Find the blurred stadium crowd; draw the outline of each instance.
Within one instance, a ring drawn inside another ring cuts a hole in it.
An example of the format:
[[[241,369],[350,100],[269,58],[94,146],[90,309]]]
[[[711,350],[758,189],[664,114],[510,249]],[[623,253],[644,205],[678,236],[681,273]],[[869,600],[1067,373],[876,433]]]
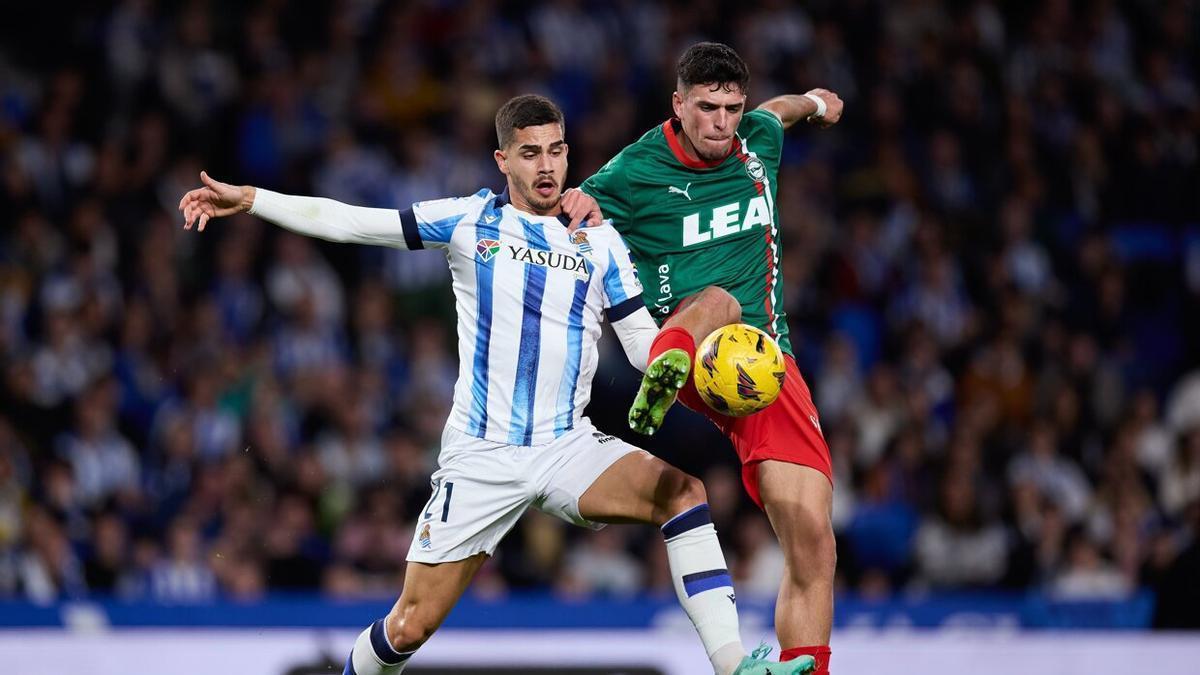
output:
[[[330,3],[119,0],[92,4],[24,3],[0,30],[0,539],[0,596],[45,600],[103,594],[181,602],[309,589],[340,597],[390,597],[398,591],[413,523],[422,510],[456,371],[448,277],[441,255],[340,247],[294,237],[248,217],[212,222],[205,233],[184,232],[174,206],[204,167],[219,179],[385,207],[501,186],[492,158],[494,110],[510,95],[535,90],[565,108],[574,185],[668,113],[675,57],[691,41],[719,38],[736,46],[752,67],[751,103],[820,85],[838,92],[848,107],[837,128],[789,132],[780,187],[787,306],[800,366],[813,388],[836,463],[840,587],[866,595],[971,589],[1040,589],[1063,598],[1124,597],[1141,587],[1160,591],[1159,625],[1200,625],[1200,130],[1200,7],[1194,1],[834,1],[521,2],[343,0]],[[672,593],[663,548],[651,528],[612,527],[593,535],[532,513],[485,569],[472,593],[543,587],[568,595]],[[704,479],[742,593],[774,597],[783,562],[763,517],[745,501],[729,446],[698,417],[679,411],[649,446]],[[589,411],[603,429],[620,431],[634,376],[610,341]]]

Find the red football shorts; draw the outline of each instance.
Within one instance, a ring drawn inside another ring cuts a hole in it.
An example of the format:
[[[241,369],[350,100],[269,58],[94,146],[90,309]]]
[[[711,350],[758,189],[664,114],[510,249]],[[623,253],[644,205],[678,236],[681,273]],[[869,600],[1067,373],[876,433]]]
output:
[[[776,460],[811,467],[821,472],[832,482],[831,455],[820,428],[818,415],[809,390],[792,356],[785,354],[786,374],[783,388],[777,400],[765,409],[745,417],[731,417],[723,415],[709,407],[699,395],[689,374],[689,381],[679,393],[678,399],[691,409],[705,415],[730,439],[741,462],[743,483],[750,497],[759,507],[763,506],[758,485],[758,463],[767,460]]]

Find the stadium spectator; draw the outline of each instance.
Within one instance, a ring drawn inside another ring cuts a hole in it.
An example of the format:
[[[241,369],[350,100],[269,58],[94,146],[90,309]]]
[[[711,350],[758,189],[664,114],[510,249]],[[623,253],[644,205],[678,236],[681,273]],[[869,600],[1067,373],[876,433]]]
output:
[[[204,553],[205,548],[199,530],[184,517],[173,522],[167,533],[165,557],[154,564],[149,571],[149,595],[156,600],[168,603],[183,603],[210,600],[217,596],[216,576],[207,563]]]
[[[1008,480],[1013,484],[1034,485],[1043,497],[1053,500],[1070,522],[1079,522],[1083,517],[1091,499],[1091,488],[1085,474],[1070,458],[1063,457],[1059,454],[1057,436],[1051,423],[1035,422],[1028,435],[1028,449],[1016,455],[1008,466]]]
[[[1005,573],[1008,550],[1007,536],[1002,526],[981,513],[979,498],[971,480],[960,472],[946,474],[938,489],[938,502],[935,515],[922,523],[915,535],[916,584],[923,586],[943,589],[950,588],[980,588],[996,585]]]
[[[1127,596],[1131,590],[1130,580],[1126,577],[1110,562],[1104,559],[1095,543],[1083,531],[1077,530],[1068,535],[1066,561],[1062,570],[1053,581],[1050,589],[1053,596],[1059,599],[1076,600],[1119,599]]]
[[[644,571],[641,564],[626,549],[625,535],[622,530],[615,528],[605,528],[586,535],[583,542],[568,554],[564,571],[569,576],[568,588],[577,593],[588,595],[595,593],[618,596],[630,596],[639,591],[643,583]]]

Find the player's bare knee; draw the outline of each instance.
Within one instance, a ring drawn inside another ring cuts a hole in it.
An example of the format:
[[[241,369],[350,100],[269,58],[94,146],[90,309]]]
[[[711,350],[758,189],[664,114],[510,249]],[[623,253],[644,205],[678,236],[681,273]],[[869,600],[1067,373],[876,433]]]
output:
[[[680,493],[677,499],[678,505],[684,510],[707,502],[707,495],[702,480],[688,474],[684,474],[685,479]]]
[[[412,651],[428,640],[437,628],[436,623],[430,620],[414,607],[410,606],[400,613],[394,610],[386,617],[387,636],[393,648],[399,652]]]
[[[661,525],[674,516],[701,504],[706,503],[707,497],[703,482],[695,477],[676,469],[672,469],[665,473],[659,487],[659,497],[660,507],[657,514],[657,524]]]
[[[717,325],[726,325],[741,322],[741,306],[737,299],[724,289],[717,286],[708,286],[701,292],[699,301],[703,303],[705,314],[713,319]]]
[[[782,543],[787,561],[789,578],[797,585],[806,586],[814,583],[831,581],[836,568],[836,542],[829,516],[814,509],[798,506],[790,511],[790,523]]]

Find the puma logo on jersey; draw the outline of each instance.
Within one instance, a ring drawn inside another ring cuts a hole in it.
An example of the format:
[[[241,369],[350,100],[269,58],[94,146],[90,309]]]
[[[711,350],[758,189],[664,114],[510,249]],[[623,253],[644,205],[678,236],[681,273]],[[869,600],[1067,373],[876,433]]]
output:
[[[735,202],[714,208],[709,214],[706,222],[702,222],[701,213],[694,213],[683,218],[683,228],[682,237],[684,246],[691,246],[738,233],[759,225],[771,225],[772,216],[765,197],[761,195],[751,198],[742,213],[742,202]]]
[[[671,194],[681,194],[691,202],[691,198],[689,192],[691,183],[688,183],[683,189],[673,186],[668,186],[668,192]]]

